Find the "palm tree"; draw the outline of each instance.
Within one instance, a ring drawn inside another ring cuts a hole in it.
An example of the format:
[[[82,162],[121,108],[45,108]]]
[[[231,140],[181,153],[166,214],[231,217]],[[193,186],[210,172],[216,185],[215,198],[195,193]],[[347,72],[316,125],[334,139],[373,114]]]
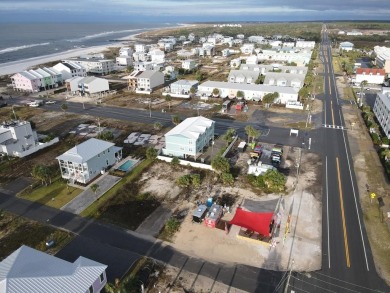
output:
[[[236,134],[236,130],[233,128],[229,128],[224,135],[223,138],[227,143],[228,146],[231,142],[232,142],[233,138]]]
[[[154,129],[159,130],[161,130],[163,126],[160,122],[155,122],[153,125]]]
[[[169,94],[165,96],[165,100],[168,102],[169,106],[169,112],[170,110],[172,98]]]
[[[220,93],[219,89],[215,88],[214,88],[212,92],[212,93],[214,97],[218,97]]]
[[[172,115],[172,120],[173,124],[178,125],[181,121],[180,122],[180,117],[176,115],[174,115],[173,117]]]
[[[248,144],[249,142],[249,138],[252,138],[252,142],[260,135],[260,131],[259,131],[256,129],[251,125],[247,125],[245,128],[246,133],[248,137]]]
[[[97,192],[99,189],[99,185],[95,183],[91,185],[90,188],[91,190],[95,195],[97,198]]]
[[[68,105],[64,103],[64,104],[61,105],[61,109],[65,114],[68,109]]]
[[[384,157],[385,161],[388,161],[390,158],[390,149],[387,148],[381,151],[381,155]]]

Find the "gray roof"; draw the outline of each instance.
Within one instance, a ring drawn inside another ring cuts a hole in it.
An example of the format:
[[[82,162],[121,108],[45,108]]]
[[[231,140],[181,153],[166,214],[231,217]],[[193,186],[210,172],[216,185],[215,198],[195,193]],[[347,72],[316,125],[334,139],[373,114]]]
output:
[[[34,80],[38,78],[37,77],[26,71],[21,71],[23,72],[19,72],[19,74],[30,80]]]
[[[259,71],[241,70],[231,70],[229,74],[228,79],[229,79],[232,77],[236,78],[239,77],[243,77],[247,78],[250,77],[255,81],[258,77],[260,74],[260,72]]]
[[[198,84],[199,82],[196,80],[188,80],[182,79],[184,80],[179,80],[171,84],[171,86],[174,85],[184,85],[193,86]]]
[[[101,153],[109,148],[115,144],[110,142],[94,138],[90,138],[90,139],[70,149],[55,159],[61,160],[68,161],[81,164],[87,161]]]
[[[232,83],[225,82],[211,81],[207,81],[202,84],[198,87],[207,87],[212,88],[240,90],[243,91],[247,90],[251,91],[268,92],[276,92],[288,94],[295,94],[298,92],[297,89],[291,87],[275,86],[260,84],[261,85],[254,84]],[[199,88],[200,91],[202,91],[202,88]]]
[[[300,81],[302,84],[304,80],[306,75],[304,74],[298,74],[284,73],[268,72],[265,77],[264,82],[264,84],[269,84],[269,81],[272,80],[280,80],[284,79],[289,84],[294,81]]]
[[[189,138],[196,139],[198,138],[200,134],[204,133],[206,129],[210,127],[214,122],[214,121],[204,117],[200,116],[196,117],[193,117],[185,119],[185,120],[171,130],[165,134],[165,137],[170,136],[181,136]]]
[[[159,71],[153,70],[145,70],[145,71],[141,73],[138,77],[139,78],[150,78],[155,75],[159,73],[163,74]]]
[[[99,277],[105,270],[107,266],[83,257],[79,257],[73,264],[53,256],[23,245],[0,263],[0,292],[18,292],[41,293],[64,292],[85,293],[88,289]]]

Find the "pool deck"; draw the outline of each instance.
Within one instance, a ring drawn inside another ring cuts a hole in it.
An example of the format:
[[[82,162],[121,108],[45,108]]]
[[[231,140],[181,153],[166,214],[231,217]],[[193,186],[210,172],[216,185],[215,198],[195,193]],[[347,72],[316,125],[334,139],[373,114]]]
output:
[[[126,173],[130,171],[141,162],[139,161],[141,160],[133,158],[132,156],[128,156],[117,163],[112,167],[112,170],[118,170]],[[124,164],[124,163],[129,160],[135,161],[134,162],[134,163],[129,170],[125,171],[120,169],[117,169]]]

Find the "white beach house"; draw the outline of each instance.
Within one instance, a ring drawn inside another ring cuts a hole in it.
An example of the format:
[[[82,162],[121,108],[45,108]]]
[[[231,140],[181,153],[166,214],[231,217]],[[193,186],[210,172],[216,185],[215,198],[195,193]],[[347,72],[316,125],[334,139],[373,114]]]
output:
[[[58,142],[58,138],[54,138],[54,139],[48,142],[44,143],[39,143],[37,133],[32,128],[30,122],[26,121],[14,121],[9,123],[3,123],[0,127],[0,152],[6,154],[10,156],[20,157],[24,157],[33,153],[39,150]]]
[[[72,148],[56,158],[58,160],[61,172],[62,178],[83,184],[87,184],[102,172],[122,159],[122,148],[116,146],[112,143],[94,138],[90,138],[90,139]]]
[[[102,291],[107,282],[106,271],[107,266],[87,258],[80,256],[72,263],[24,245],[22,246],[0,262],[0,292],[9,293],[13,292],[44,293],[62,292],[83,293],[98,293]]]
[[[185,120],[165,134],[165,148],[161,149],[163,154],[169,156],[174,156],[182,158],[185,158],[189,156],[196,158],[205,147],[210,145],[214,138],[215,121],[201,116],[184,119]]]

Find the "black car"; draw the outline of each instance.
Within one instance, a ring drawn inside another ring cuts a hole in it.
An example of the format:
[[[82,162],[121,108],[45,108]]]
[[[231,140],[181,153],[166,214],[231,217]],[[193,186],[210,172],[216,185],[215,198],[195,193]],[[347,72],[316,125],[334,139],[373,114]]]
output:
[[[0,102],[0,108],[8,106],[7,105],[7,103],[5,102]]]

